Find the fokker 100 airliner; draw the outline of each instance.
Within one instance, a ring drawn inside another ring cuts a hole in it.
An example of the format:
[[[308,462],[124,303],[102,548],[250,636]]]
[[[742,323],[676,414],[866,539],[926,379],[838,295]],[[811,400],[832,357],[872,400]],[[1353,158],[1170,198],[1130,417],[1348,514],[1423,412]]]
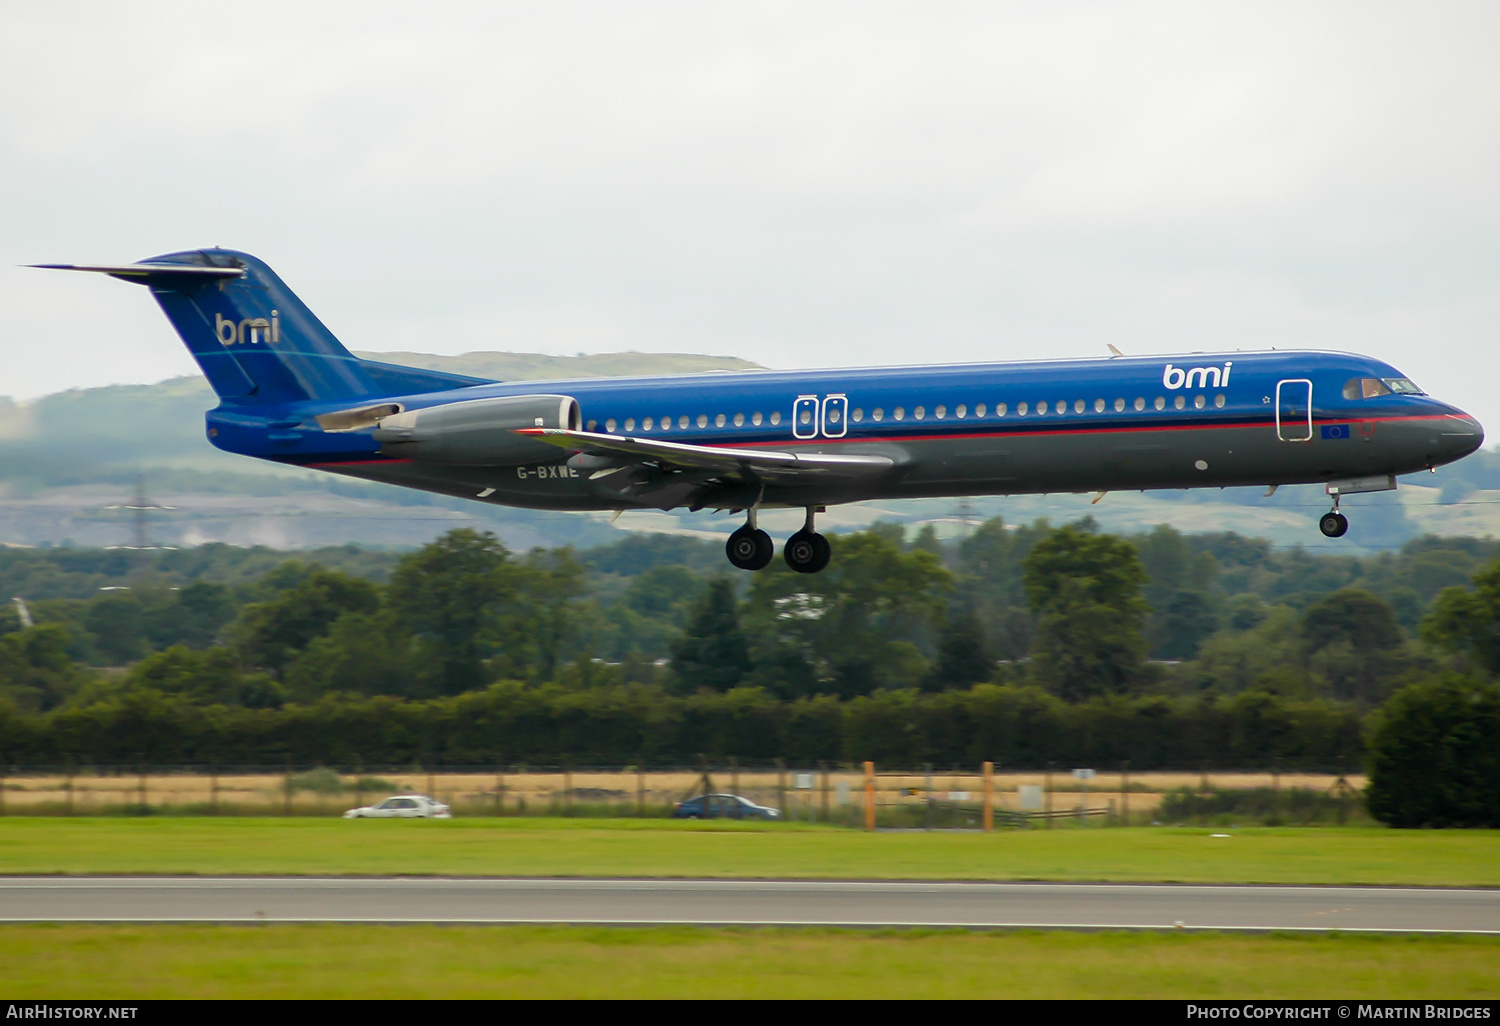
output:
[[[1379,360],[1337,352],[1281,351],[780,372],[776,371],[506,383],[355,358],[263,262],[240,251],[208,249],[173,253],[126,265],[35,265],[100,273],[148,286],[221,400],[205,417],[209,442],[229,452],[491,503],[550,510],[711,509],[747,513],[725,546],[733,566],[758,571],[773,558],[773,541],[756,523],[762,508],[806,508],[806,524],[783,545],[784,560],[795,572],[816,573],[830,562],[830,544],[814,527],[814,515],[829,505],[870,499],[1324,483],[1333,508],[1319,520],[1323,535],[1339,538],[1348,528],[1340,496],[1395,489],[1397,476],[1451,463],[1481,447],[1483,428],[1467,413],[1426,395],[1401,372]]]

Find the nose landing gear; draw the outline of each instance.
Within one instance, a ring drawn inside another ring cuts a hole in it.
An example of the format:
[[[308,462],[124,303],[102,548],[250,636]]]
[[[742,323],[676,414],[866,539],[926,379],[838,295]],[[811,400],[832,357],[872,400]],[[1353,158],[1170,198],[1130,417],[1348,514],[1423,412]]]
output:
[[[1334,509],[1320,518],[1319,525],[1320,530],[1326,537],[1333,538],[1342,537],[1348,530],[1348,520],[1339,510],[1339,496],[1334,494]]]
[[[804,527],[788,539],[783,548],[783,557],[789,567],[795,572],[811,574],[819,572],[827,566],[831,558],[831,545],[825,537],[814,530],[814,519],[816,508],[809,506],[807,510]]]

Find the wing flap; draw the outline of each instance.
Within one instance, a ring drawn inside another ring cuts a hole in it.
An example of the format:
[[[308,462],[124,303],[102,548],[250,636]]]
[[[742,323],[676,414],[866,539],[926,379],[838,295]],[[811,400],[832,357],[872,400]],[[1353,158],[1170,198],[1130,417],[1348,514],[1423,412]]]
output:
[[[806,475],[856,477],[889,471],[896,465],[894,460],[884,455],[803,453],[707,446],[565,429],[523,428],[516,431],[561,448],[624,463],[654,462],[677,467],[712,470],[724,473],[746,473],[758,476],[797,477]]]

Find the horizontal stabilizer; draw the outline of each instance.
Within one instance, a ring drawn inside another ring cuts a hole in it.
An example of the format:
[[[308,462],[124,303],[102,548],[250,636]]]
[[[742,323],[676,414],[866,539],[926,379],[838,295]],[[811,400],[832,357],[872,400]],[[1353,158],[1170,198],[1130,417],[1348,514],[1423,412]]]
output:
[[[121,279],[146,283],[150,278],[168,276],[204,280],[235,278],[242,277],[245,272],[243,268],[177,264],[132,263],[134,264],[47,264],[26,265],[34,268],[82,271],[108,274]]]
[[[758,476],[795,477],[807,475],[855,477],[892,470],[896,462],[887,456],[873,455],[783,452],[696,445],[574,430],[547,428],[522,428],[515,431],[568,450],[594,455],[624,457],[620,462],[650,462],[726,472],[751,472]]]

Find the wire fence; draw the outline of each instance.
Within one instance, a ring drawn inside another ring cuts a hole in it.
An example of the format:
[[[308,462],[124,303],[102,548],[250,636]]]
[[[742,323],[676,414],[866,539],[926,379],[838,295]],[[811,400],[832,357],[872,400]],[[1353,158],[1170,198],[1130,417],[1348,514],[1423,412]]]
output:
[[[425,795],[449,806],[453,816],[669,817],[759,819],[877,829],[978,830],[999,827],[1114,826],[1172,823],[1342,823],[1362,818],[1363,776],[1332,767],[1276,765],[1257,772],[1194,770],[1131,773],[1127,765],[1111,770],[1044,768],[934,767],[890,770],[872,765],[741,766],[736,763],[683,767],[532,765],[497,762],[493,766],[235,765],[97,765],[79,761],[61,766],[0,766],[0,816],[218,815],[223,816],[335,816],[400,795]],[[707,795],[734,796],[745,801],[691,801]]]

